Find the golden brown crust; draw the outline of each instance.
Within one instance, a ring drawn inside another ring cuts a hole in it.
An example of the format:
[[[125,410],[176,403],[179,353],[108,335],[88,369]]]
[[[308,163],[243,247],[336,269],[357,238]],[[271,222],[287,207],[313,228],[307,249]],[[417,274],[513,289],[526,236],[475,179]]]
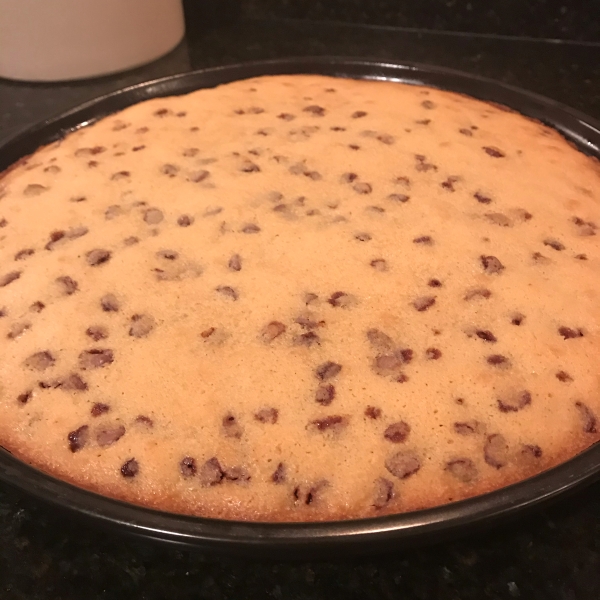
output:
[[[600,285],[598,161],[574,151],[558,133],[515,112],[447,92],[380,82],[357,82],[312,76],[262,77],[184,96],[141,103],[47,146],[1,175],[0,225],[0,443],[19,458],[55,476],[98,493],[162,510],[238,520],[311,521],[368,517],[441,505],[503,487],[562,463],[600,440],[600,400],[596,362],[600,329],[597,314]]]

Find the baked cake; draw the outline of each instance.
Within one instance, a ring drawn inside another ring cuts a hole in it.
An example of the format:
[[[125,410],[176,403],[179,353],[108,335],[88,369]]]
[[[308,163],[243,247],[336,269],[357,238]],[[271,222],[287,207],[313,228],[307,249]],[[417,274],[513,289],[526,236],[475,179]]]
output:
[[[306,521],[355,518],[411,511],[478,495],[527,478],[570,458],[600,440],[600,310],[600,170],[598,161],[577,151],[554,130],[509,110],[454,93],[390,82],[360,81],[312,76],[276,76],[240,81],[178,97],[151,99],[105,118],[39,150],[4,173],[0,185],[0,443],[14,455],[56,477],[104,495],[171,512],[239,520]]]

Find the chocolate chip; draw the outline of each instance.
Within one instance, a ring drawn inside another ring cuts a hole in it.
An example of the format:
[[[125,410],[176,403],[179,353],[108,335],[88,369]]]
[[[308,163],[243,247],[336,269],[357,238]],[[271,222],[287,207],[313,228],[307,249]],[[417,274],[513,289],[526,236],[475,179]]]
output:
[[[179,253],[176,251],[172,250],[161,250],[156,253],[157,258],[161,258],[167,260],[173,261],[179,258]]]
[[[154,116],[160,117],[164,117],[170,114],[170,112],[169,110],[165,108],[160,108],[162,109],[159,109],[154,112]]]
[[[352,303],[352,297],[348,294],[344,292],[339,291],[333,293],[327,301],[331,306],[336,307],[348,308]]]
[[[472,435],[477,434],[483,432],[484,428],[483,424],[476,420],[472,420],[468,421],[460,422],[455,422],[453,426],[455,432],[460,435]]]
[[[222,482],[225,474],[217,458],[213,457],[205,462],[198,473],[201,485],[207,487],[216,485]]]
[[[352,185],[353,190],[358,193],[361,194],[370,194],[372,191],[372,185],[366,182],[357,182]]]
[[[199,183],[205,180],[210,176],[210,171],[203,169],[190,173],[187,179],[192,182]],[[243,166],[247,166],[246,164]],[[254,166],[258,169],[258,167]],[[246,169],[241,169],[244,170]]]
[[[484,459],[486,463],[495,468],[499,469],[506,465],[508,461],[508,445],[504,437],[500,434],[492,434],[487,436],[484,448]]]
[[[143,425],[151,429],[154,425],[154,421],[150,418],[144,415],[138,415],[135,419],[134,421],[135,423]]]
[[[246,234],[254,234],[260,232],[261,230],[259,226],[255,224],[251,223],[244,225],[240,231]]]
[[[584,331],[580,328],[573,328],[562,326],[558,328],[559,334],[565,339],[572,339],[582,337],[584,336]]]
[[[563,244],[559,241],[555,239],[552,239],[548,238],[543,240],[543,244],[552,248],[555,250],[560,251],[564,250],[565,248],[564,244]]]
[[[287,475],[285,466],[281,461],[271,476],[271,481],[276,484],[281,484],[285,482],[287,478]]]
[[[148,208],[143,213],[143,218],[146,223],[150,225],[154,225],[158,224],[163,221],[164,217],[162,211],[156,208]]]
[[[425,245],[432,246],[434,242],[431,236],[420,236],[413,239],[413,243],[417,244],[421,244]]]
[[[491,198],[485,195],[480,192],[475,192],[474,196],[477,200],[479,202],[483,204],[488,204],[492,202]]]
[[[419,120],[415,120],[415,123],[421,125],[428,125],[431,123],[431,119],[421,119]]]
[[[484,216],[487,220],[494,224],[505,227],[509,227],[513,226],[513,221],[508,217],[502,213],[495,212],[493,213],[485,213]]]
[[[383,332],[375,328],[371,328],[366,332],[366,336],[368,340],[376,349],[385,350],[391,350],[394,345],[392,338]]]
[[[110,411],[110,407],[108,404],[97,402],[92,406],[91,410],[91,414],[93,417],[97,417]]]
[[[126,430],[123,425],[118,425],[110,427],[104,427],[98,430],[96,434],[96,440],[99,446],[104,447],[110,446],[116,442],[125,434]]]
[[[50,189],[40,184],[30,184],[26,186],[22,194],[26,197],[33,197],[37,196]]]
[[[287,113],[280,113],[280,114],[276,117],[285,121],[290,121],[295,119],[296,118],[293,114]]]
[[[36,301],[30,305],[29,310],[32,312],[38,313],[42,311],[45,307],[45,304],[39,301]],[[0,316],[2,316],[1,313]]]
[[[523,323],[525,319],[525,315],[524,315],[520,313],[514,313],[511,317],[511,324],[516,325],[514,326],[519,326]]]
[[[117,181],[129,178],[131,174],[130,173],[129,171],[121,171],[113,174],[110,179],[114,181]]]
[[[35,370],[42,371],[53,366],[55,362],[55,359],[52,354],[48,351],[40,351],[31,355],[24,361],[24,365],[29,368]]]
[[[61,288],[62,292],[66,295],[71,295],[75,293],[78,289],[78,283],[69,276],[63,276],[56,278],[56,282]]]
[[[411,430],[410,426],[405,421],[400,421],[391,424],[386,428],[383,435],[385,439],[393,443],[403,443],[407,439],[409,434]]]
[[[126,461],[125,461],[120,470],[123,477],[130,478],[134,477],[138,474],[139,470],[139,464],[135,458],[132,458]]]
[[[320,432],[331,431],[337,433],[348,425],[348,418],[340,415],[331,415],[329,416],[313,420],[308,424]]]
[[[326,480],[322,480],[313,485],[304,485],[295,487],[293,491],[293,496],[297,504],[298,502],[306,505],[310,505],[317,500],[322,490],[329,485]]]
[[[19,395],[18,394],[17,401],[22,404],[26,404],[33,396],[33,391],[29,390]]]
[[[170,177],[175,177],[179,171],[179,167],[175,165],[168,163],[163,165],[160,169],[160,172]]]
[[[89,350],[82,351],[79,356],[79,367],[84,370],[100,368],[111,364],[114,360],[113,350],[107,349],[94,348]]]
[[[426,311],[435,304],[436,300],[434,296],[422,296],[414,300],[412,304],[417,311],[422,312]]]
[[[108,336],[108,331],[105,327],[101,326],[90,326],[86,331],[86,335],[95,341],[98,341],[102,339],[106,339]]]
[[[331,129],[329,130],[337,132],[346,131],[346,128],[338,126],[334,126],[329,128]]]
[[[331,384],[322,384],[318,386],[315,395],[315,401],[319,404],[326,406],[330,405],[334,399],[336,392],[335,387]]]
[[[597,227],[596,224],[590,221],[586,221],[578,217],[573,217],[572,220],[574,224],[578,227],[578,234],[581,236],[592,236],[596,235],[596,231]]]
[[[384,478],[378,478],[375,482],[375,488],[373,506],[377,509],[383,509],[394,497],[394,486],[392,482]]]
[[[470,483],[477,479],[478,474],[477,469],[473,461],[468,458],[458,458],[446,462],[444,469],[461,482],[466,483]]]
[[[441,287],[442,285],[441,281],[437,279],[433,278],[428,281],[428,286],[431,287]]]
[[[187,456],[180,461],[180,471],[183,477],[187,478],[192,477],[197,473],[196,461],[193,457]]]
[[[214,289],[225,297],[235,301],[239,298],[237,291],[233,288],[229,286],[219,286]]]
[[[597,421],[596,417],[592,411],[587,405],[580,401],[575,402],[575,406],[579,413],[582,422],[583,428],[584,433],[597,433]]]
[[[120,305],[115,295],[110,293],[103,296],[100,301],[101,306],[103,311],[108,312],[116,312],[120,310]]]
[[[435,360],[439,359],[442,355],[442,351],[437,348],[431,347],[426,350],[425,355],[427,359],[431,360]]]
[[[239,170],[243,172],[248,173],[260,172],[261,170],[259,166],[255,163],[247,159],[245,159],[241,164],[239,168]]]
[[[310,105],[303,108],[303,112],[307,112],[312,114],[314,116],[319,116],[321,117],[325,115],[325,110],[324,108],[317,105]]]
[[[372,267],[377,271],[381,272],[385,272],[389,270],[389,268],[386,260],[379,258],[380,259],[375,259],[371,260],[370,265]]]
[[[465,128],[461,128],[460,130],[459,128],[459,133],[460,133],[468,137],[472,137],[473,135],[472,131],[469,129]]]
[[[508,358],[502,355],[498,354],[493,354],[495,355],[490,355],[486,357],[487,363],[491,365],[501,367],[505,367],[505,368],[510,366],[510,362]]]
[[[277,422],[279,413],[278,409],[270,407],[266,407],[261,409],[254,414],[254,418],[258,421],[262,423],[269,424],[274,424]]]
[[[371,419],[375,420],[380,418],[382,414],[382,412],[380,408],[372,406],[371,407],[370,405],[366,407],[364,412],[365,416]]]
[[[89,425],[83,425],[78,428],[68,433],[67,437],[69,444],[69,449],[74,453],[82,449],[87,443],[89,436]]]
[[[498,408],[502,412],[516,412],[524,408],[531,403],[532,398],[529,391],[523,390],[525,391],[516,392],[504,395],[503,397],[497,399]]]
[[[15,261],[22,260],[31,256],[35,253],[35,250],[31,248],[27,248],[19,251],[15,254],[14,259]]]
[[[449,176],[447,179],[440,184],[442,188],[446,189],[447,191],[454,192],[455,190],[454,184],[460,180],[460,178],[456,176]]]
[[[573,381],[573,378],[567,372],[563,371],[560,371],[556,373],[556,377],[559,381],[568,383],[569,382]]]
[[[145,314],[134,314],[131,318],[131,324],[129,330],[129,335],[136,338],[146,337],[155,327],[155,321],[152,316]]]
[[[111,252],[107,250],[103,249],[95,249],[86,253],[86,260],[90,266],[97,266],[107,262],[111,257]]]
[[[305,346],[310,347],[316,344],[320,346],[320,338],[317,334],[312,331],[296,336],[293,339],[293,344],[299,346]]]
[[[15,281],[20,278],[20,277],[22,273],[21,271],[12,271],[0,277],[0,287],[4,287]]]
[[[532,444],[523,444],[521,452],[524,455],[529,456],[535,458],[541,458],[543,454],[542,449],[538,445]]]
[[[488,155],[492,157],[499,158],[504,157],[505,155],[501,150],[496,147],[490,146],[484,146],[483,149]]]
[[[20,337],[20,336],[31,328],[31,322],[21,322],[12,324],[7,335],[7,339],[16,339]]]
[[[468,291],[465,295],[464,299],[467,301],[471,300],[475,298],[482,298],[486,299],[490,298],[492,294],[490,290],[483,288],[475,288]]]
[[[414,168],[419,172],[427,172],[430,170],[437,171],[438,167],[432,163],[428,163],[426,156],[418,154],[419,155],[415,155],[415,159],[417,163]]]
[[[234,254],[229,260],[228,265],[229,269],[235,271],[239,272],[241,270],[242,266],[242,262],[241,258],[239,254]]]
[[[504,270],[504,266],[497,257],[493,256],[489,256],[482,255],[480,258],[481,263],[486,273],[491,274],[499,274]]]
[[[193,224],[194,220],[194,218],[188,215],[182,215],[177,219],[177,224],[182,227],[187,227]]]
[[[222,427],[224,435],[228,437],[236,439],[241,439],[243,431],[241,426],[237,420],[235,416],[230,413],[223,417],[222,422]]]
[[[355,111],[355,112],[351,114],[351,118],[355,118],[353,119],[365,117],[367,114],[367,112],[360,110],[359,111]]]
[[[249,481],[251,477],[246,468],[239,466],[234,466],[224,469],[224,475],[225,479],[238,483],[243,483]]]
[[[136,146],[132,147],[132,151],[135,152],[145,149],[146,146],[144,145],[138,145],[140,146]]]
[[[265,342],[269,342],[283,334],[286,330],[286,326],[282,323],[277,321],[272,321],[265,326],[261,332],[261,336]]]
[[[317,378],[323,381],[330,379],[337,376],[340,372],[342,368],[342,365],[331,361],[328,361],[318,366],[315,370],[315,374]]]
[[[421,467],[421,461],[415,452],[411,450],[403,450],[391,455],[386,459],[385,464],[386,469],[393,475],[399,479],[406,479],[419,471]]]
[[[404,194],[392,193],[387,196],[387,199],[390,200],[394,202],[407,203],[410,198],[410,196]]]
[[[577,254],[579,255],[575,255],[575,258],[579,260],[588,260],[587,255],[585,254]]]
[[[487,330],[476,330],[475,333],[479,338],[485,341],[493,343],[497,341],[497,339],[493,333],[491,331]]]

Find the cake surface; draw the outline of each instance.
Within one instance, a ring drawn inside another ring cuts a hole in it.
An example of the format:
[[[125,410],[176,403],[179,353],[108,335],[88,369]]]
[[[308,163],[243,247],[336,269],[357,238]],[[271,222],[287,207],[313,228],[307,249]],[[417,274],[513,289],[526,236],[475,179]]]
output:
[[[357,81],[314,76],[275,76],[242,81],[183,96],[148,100],[72,133],[21,161],[0,178],[0,445],[27,462],[59,478],[112,497],[163,510],[226,519],[281,521],[349,519],[415,510],[467,498],[522,480],[566,460],[600,440],[600,321],[600,169],[596,159],[582,155],[553,130],[513,112],[457,94],[391,82]]]

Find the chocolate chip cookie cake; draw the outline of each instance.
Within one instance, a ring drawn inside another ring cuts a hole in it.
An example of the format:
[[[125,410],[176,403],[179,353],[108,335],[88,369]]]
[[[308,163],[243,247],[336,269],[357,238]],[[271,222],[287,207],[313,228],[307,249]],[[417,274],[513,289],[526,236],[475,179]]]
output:
[[[548,127],[506,109],[453,93],[392,82],[358,81],[316,76],[275,76],[245,80],[181,96],[148,100],[73,132],[19,162],[1,176],[0,187],[0,445],[19,458],[63,480],[108,496],[167,511],[236,520],[307,521],[357,518],[417,510],[475,496],[524,479],[569,459],[600,439],[600,166]]]

